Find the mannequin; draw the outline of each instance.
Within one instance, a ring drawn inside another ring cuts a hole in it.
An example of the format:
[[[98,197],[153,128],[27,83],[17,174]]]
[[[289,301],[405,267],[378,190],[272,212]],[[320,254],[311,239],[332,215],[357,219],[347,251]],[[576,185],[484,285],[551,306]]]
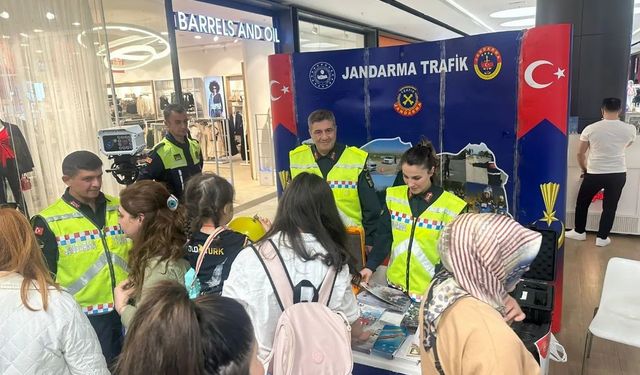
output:
[[[34,164],[25,139],[18,126],[0,120],[0,203],[7,203],[7,193],[4,188],[6,180],[14,198],[23,212],[27,213],[26,204],[21,190],[20,179],[22,175],[33,170]]]

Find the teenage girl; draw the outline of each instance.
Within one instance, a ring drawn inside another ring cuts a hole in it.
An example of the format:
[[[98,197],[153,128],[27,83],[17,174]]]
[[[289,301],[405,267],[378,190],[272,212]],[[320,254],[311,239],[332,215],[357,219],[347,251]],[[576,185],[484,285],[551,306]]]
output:
[[[244,235],[231,230],[225,227],[231,220],[233,216],[233,207],[234,191],[233,187],[226,179],[214,174],[203,174],[190,178],[185,188],[184,201],[187,217],[187,229],[189,240],[186,247],[187,251],[187,258],[195,270],[200,252],[205,251],[198,274],[202,294],[220,294],[231,269],[231,265],[240,251],[248,245],[248,238]],[[213,234],[213,240],[207,249],[202,249],[208,237]],[[260,219],[263,225],[269,227],[271,223],[266,219]]]

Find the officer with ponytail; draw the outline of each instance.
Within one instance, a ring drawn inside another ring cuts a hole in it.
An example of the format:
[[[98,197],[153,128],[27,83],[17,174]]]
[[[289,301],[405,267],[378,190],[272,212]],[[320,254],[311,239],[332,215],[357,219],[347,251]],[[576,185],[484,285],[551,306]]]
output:
[[[387,271],[387,280],[390,285],[406,292],[412,299],[419,301],[429,285],[434,274],[436,266],[440,261],[437,249],[437,243],[442,229],[458,215],[462,212],[466,205],[465,201],[433,184],[433,178],[438,162],[434,147],[430,141],[422,139],[419,144],[412,147],[403,154],[400,160],[401,172],[405,185],[389,187],[386,191],[385,206],[379,221],[374,246],[368,258],[366,267],[360,272],[365,283],[385,258],[390,255],[390,261]]]

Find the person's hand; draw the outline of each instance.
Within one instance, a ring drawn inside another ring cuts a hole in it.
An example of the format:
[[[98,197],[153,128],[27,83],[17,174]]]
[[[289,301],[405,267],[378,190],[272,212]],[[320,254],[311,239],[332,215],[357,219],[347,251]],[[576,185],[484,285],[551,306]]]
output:
[[[261,224],[265,231],[266,232],[267,232],[271,229],[272,225],[272,223],[268,218],[258,217],[256,214],[256,217]]]
[[[373,273],[373,271],[367,268],[363,268],[360,272],[360,274],[362,277],[362,282],[368,284],[369,280],[371,277]]]
[[[514,321],[518,322],[524,320],[526,316],[520,307],[517,301],[516,301],[512,296],[508,295],[504,300],[505,310],[505,314],[504,319],[509,325]]]
[[[114,290],[114,303],[116,311],[121,314],[124,309],[128,304],[128,303],[135,291],[135,288],[131,284],[131,283],[128,279],[119,283]]]

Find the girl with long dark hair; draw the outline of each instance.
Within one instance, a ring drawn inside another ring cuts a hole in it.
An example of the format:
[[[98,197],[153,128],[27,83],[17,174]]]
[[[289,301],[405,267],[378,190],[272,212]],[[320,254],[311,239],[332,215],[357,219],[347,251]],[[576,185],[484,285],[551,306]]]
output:
[[[308,173],[300,173],[288,186],[279,202],[275,219],[271,228],[262,241],[272,240],[296,288],[309,281],[317,291],[330,266],[336,267],[338,272],[329,303],[329,309],[343,312],[350,323],[355,322],[360,314],[351,286],[350,263],[351,257],[346,247],[346,230],[341,220],[330,188],[322,178]],[[282,312],[261,261],[251,248],[246,248],[238,255],[232,266],[230,274],[223,287],[223,295],[236,299],[245,305],[256,329],[256,336],[259,346],[259,357],[264,360],[271,350],[277,322]],[[301,292],[300,299],[305,300],[305,293]]]

